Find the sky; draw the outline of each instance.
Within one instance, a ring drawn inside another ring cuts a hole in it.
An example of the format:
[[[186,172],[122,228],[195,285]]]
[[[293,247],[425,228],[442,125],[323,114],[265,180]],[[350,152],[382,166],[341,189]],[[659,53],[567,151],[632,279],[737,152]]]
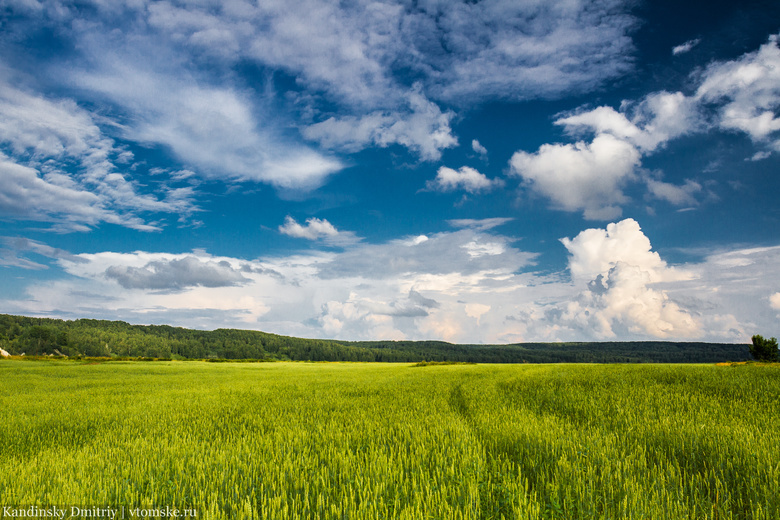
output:
[[[68,319],[91,318],[205,329],[242,328],[302,337],[350,340],[440,340],[462,343],[643,340],[749,342],[752,335],[778,336],[780,325],[780,6],[776,1],[498,0],[468,1],[90,0],[1,0],[0,5],[0,313]]]

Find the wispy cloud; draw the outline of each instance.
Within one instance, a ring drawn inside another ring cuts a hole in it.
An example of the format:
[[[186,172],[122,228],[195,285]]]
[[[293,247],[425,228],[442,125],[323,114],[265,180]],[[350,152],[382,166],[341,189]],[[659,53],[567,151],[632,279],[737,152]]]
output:
[[[139,193],[139,187],[120,172],[118,167],[125,152],[116,146],[113,140],[104,134],[91,114],[68,99],[52,100],[0,82],[0,144],[7,152],[0,152],[0,212],[13,219],[53,222],[59,230],[85,230],[102,222],[113,223],[141,230],[155,230],[157,226],[147,223],[139,214],[147,212],[177,213],[185,216],[197,210],[192,193],[185,189],[164,189],[159,194]]]
[[[514,220],[514,218],[493,217],[495,218],[477,219],[458,219],[448,220],[447,222],[454,227],[459,228],[467,228],[479,231],[486,231],[505,224]]]
[[[682,54],[686,53],[690,51],[697,45],[700,43],[700,39],[696,39],[688,40],[682,44],[675,46],[672,50],[672,54],[676,56]]]
[[[28,257],[32,254],[50,259],[64,259],[73,262],[80,262],[79,258],[62,249],[53,247],[39,241],[33,240],[23,237],[0,237],[0,242],[5,247],[0,247],[0,266],[11,267],[18,267],[23,269],[38,270],[50,269],[48,265],[37,262]]]
[[[22,20],[8,30],[28,31],[31,26],[70,27],[61,37],[70,38],[82,56],[74,55],[67,68],[46,68],[54,74],[67,72],[75,84],[103,95],[132,116],[126,128],[138,138],[171,146],[175,153],[216,176],[220,170],[209,157],[218,151],[225,159],[226,174],[284,185],[314,185],[343,166],[338,161],[315,153],[292,138],[273,143],[260,129],[277,123],[259,103],[248,104],[244,89],[204,85],[200,71],[209,71],[225,81],[225,69],[239,63],[252,63],[296,77],[301,92],[289,94],[306,104],[309,121],[299,121],[307,138],[343,151],[395,144],[407,147],[425,160],[437,159],[442,151],[458,142],[449,126],[454,113],[447,108],[495,98],[516,100],[555,97],[593,89],[632,70],[633,46],[629,35],[638,24],[630,12],[630,2],[609,0],[595,4],[521,4],[510,2],[425,4],[381,3],[364,1],[336,4],[311,0],[288,3],[212,3],[137,2],[122,4],[97,4],[89,11],[35,2],[12,2],[9,8]],[[300,155],[309,155],[302,163],[290,164]],[[338,118],[328,112],[338,106]]]
[[[175,63],[137,63],[128,49],[122,49],[114,56],[98,53],[96,48],[94,70],[74,70],[70,72],[71,81],[77,86],[114,104],[130,118],[123,126],[124,137],[142,143],[163,145],[169,148],[181,162],[206,177],[225,180],[258,181],[289,189],[309,189],[318,187],[330,175],[343,168],[340,160],[318,152],[292,139],[280,139],[279,122],[271,113],[264,113],[254,100],[252,92],[227,85],[213,85],[199,80]],[[97,36],[93,46],[104,45]]]

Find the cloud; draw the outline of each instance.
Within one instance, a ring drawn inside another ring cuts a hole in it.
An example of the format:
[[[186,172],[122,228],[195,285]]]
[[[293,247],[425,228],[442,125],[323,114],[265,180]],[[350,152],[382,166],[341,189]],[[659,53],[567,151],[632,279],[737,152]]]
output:
[[[51,100],[39,95],[27,92],[0,82],[0,145],[7,149],[7,154],[0,151],[0,212],[9,218],[53,222],[59,230],[85,230],[102,222],[107,222],[141,230],[155,230],[159,227],[147,223],[136,214],[143,212],[176,213],[185,217],[197,211],[191,190],[162,188],[159,198],[151,194],[140,194],[137,185],[118,172],[115,163],[127,153],[115,146],[113,140],[105,136],[91,114],[70,100]]]
[[[353,232],[337,230],[329,221],[312,217],[306,220],[306,225],[304,226],[298,223],[294,218],[287,216],[285,219],[285,223],[278,228],[280,233],[297,238],[303,238],[309,240],[322,240],[333,245],[345,245],[354,243],[361,240]]]
[[[467,343],[498,343],[526,341],[639,340],[658,339],[745,342],[757,331],[772,329],[778,314],[771,306],[780,290],[780,246],[707,252],[700,261],[671,266],[653,248],[636,221],[628,219],[600,228],[589,229],[561,241],[561,251],[570,253],[566,271],[547,273],[534,272],[537,253],[517,249],[518,237],[470,228],[373,243],[355,243],[337,252],[314,251],[252,260],[213,256],[203,251],[179,254],[145,252],[72,254],[28,243],[22,247],[53,255],[66,276],[58,277],[52,268],[46,280],[26,285],[24,298],[1,299],[6,312],[76,318],[84,315],[142,323],[164,323],[201,328],[252,328],[288,335],[349,339],[439,339]]]
[[[426,188],[433,191],[449,192],[458,190],[460,189],[472,194],[484,191],[489,191],[495,188],[503,187],[504,183],[501,179],[490,179],[486,176],[475,169],[470,167],[464,166],[456,170],[443,166],[438,169],[436,179],[427,181]]]
[[[486,231],[510,222],[514,220],[514,218],[506,218],[494,217],[496,218],[476,219],[454,219],[446,221],[452,226],[458,228],[466,228],[478,231]]]
[[[634,219],[628,219],[610,224],[604,229],[587,229],[572,239],[567,238],[560,240],[570,253],[569,268],[574,282],[580,286],[587,282],[587,290],[582,292],[576,300],[564,306],[560,320],[582,327],[592,327],[597,337],[610,338],[617,337],[616,328],[622,334],[642,334],[657,338],[680,337],[694,337],[701,334],[700,325],[692,315],[668,297],[666,292],[653,288],[653,284],[690,279],[693,275],[689,272],[669,267],[651,247],[650,242]]]
[[[521,177],[528,188],[550,199],[556,207],[566,211],[583,210],[586,219],[609,219],[620,215],[622,211],[619,205],[627,202],[621,188],[634,177],[634,170],[640,163],[640,153],[634,146],[609,134],[600,134],[589,143],[542,145],[536,153],[531,154],[521,151],[515,152],[510,161],[511,173]]]
[[[629,34],[636,25],[636,20],[629,15],[628,4],[616,1],[597,4],[490,2],[469,3],[431,2],[409,15],[407,24],[412,38],[412,49],[419,49],[424,52],[419,68],[429,67],[438,73],[431,80],[430,90],[443,99],[453,101],[495,98],[518,100],[540,97],[551,97],[589,91],[609,78],[619,77],[632,69],[631,58],[633,47]]]
[[[771,308],[776,310],[780,310],[780,292],[775,292],[777,293],[772,294],[769,299]]]
[[[759,151],[749,158],[746,158],[746,161],[760,161],[768,158],[772,155],[771,152],[767,151]]]
[[[689,40],[682,44],[675,46],[672,50],[672,54],[676,56],[682,54],[686,53],[690,51],[697,45],[700,43],[700,39],[695,39]]]
[[[278,122],[272,114],[261,112],[249,93],[230,86],[203,84],[174,61],[163,64],[154,62],[135,63],[128,50],[123,49],[115,54],[101,54],[95,57],[98,64],[93,70],[71,70],[69,75],[73,83],[111,102],[129,115],[129,121],[123,126],[125,137],[142,143],[165,145],[184,164],[209,178],[265,182],[281,188],[308,190],[320,186],[327,177],[343,168],[340,160],[318,152],[291,139],[279,139]],[[101,46],[103,42],[97,41],[92,46]]]
[[[686,180],[685,184],[680,186],[664,182],[654,179],[648,178],[646,181],[649,194],[655,198],[666,201],[676,206],[694,206],[698,204],[695,194],[702,192],[702,185],[691,180]]]
[[[352,152],[358,151],[370,145],[378,146],[384,148],[394,144],[402,145],[415,152],[424,160],[431,161],[440,159],[442,150],[456,146],[458,142],[450,127],[450,121],[455,115],[452,111],[444,112],[435,104],[426,99],[417,86],[408,95],[408,110],[393,112],[378,111],[362,116],[331,117],[321,122],[310,125],[302,130],[304,136],[329,148],[336,148]]]
[[[736,60],[713,62],[704,69],[693,74],[692,79],[698,86],[693,96],[663,91],[651,93],[638,102],[624,101],[620,112],[606,106],[577,112],[554,121],[556,125],[564,126],[567,132],[577,135],[584,129],[598,134],[607,133],[634,145],[645,154],[652,153],[670,141],[685,135],[710,130],[714,124],[722,129],[746,132],[756,143],[765,143],[777,148],[780,142],[774,134],[780,130],[780,119],[774,116],[780,105],[780,52],[777,35],[773,35],[759,50],[745,54]],[[757,158],[765,157],[768,151],[756,153]]]
[[[201,286],[206,287],[221,287],[239,285],[249,282],[239,271],[235,269],[226,261],[205,261],[193,256],[152,261],[141,267],[136,267],[124,265],[113,265],[107,268],[105,272],[106,277],[114,280],[126,289],[142,289],[179,291],[189,287]]]
[[[377,280],[384,280],[401,277],[409,273],[425,273],[433,275],[445,275],[458,274],[466,276],[489,272],[504,273],[507,265],[515,270],[532,264],[537,255],[519,251],[509,246],[506,238],[476,231],[472,229],[462,229],[454,232],[399,239],[379,244],[366,244],[360,247],[349,249],[338,255],[338,260],[319,265],[319,276],[327,279],[354,276]]]
[[[776,134],[780,129],[780,119],[775,114],[780,107],[780,51],[777,34],[773,36],[755,52],[748,53],[735,60],[711,63],[702,73],[699,86],[696,93],[696,98],[699,102],[707,104],[715,103],[719,106],[718,111],[717,124],[724,129],[746,132],[756,142],[772,142],[776,148],[780,142]]]
[[[599,275],[605,275],[619,262],[639,267],[651,275],[649,281],[654,282],[680,278],[660,257],[658,253],[653,251],[649,240],[642,231],[638,223],[632,219],[626,219],[620,222],[609,224],[606,229],[594,228],[582,231],[573,239],[565,238],[560,240],[570,253],[569,268],[575,281],[591,281]]]
[[[318,1],[242,3],[141,2],[99,3],[89,10],[28,2],[9,5],[14,14],[5,30],[17,35],[33,33],[33,29],[68,28],[57,33],[74,51],[66,68],[44,63],[39,69],[53,76],[65,72],[75,86],[104,95],[130,118],[125,129],[171,148],[182,160],[195,153],[190,165],[220,175],[206,152],[222,152],[226,160],[226,176],[243,179],[256,179],[278,185],[313,186],[343,166],[336,159],[314,153],[289,134],[274,143],[260,130],[271,126],[284,131],[292,125],[267,112],[262,101],[251,105],[254,125],[246,126],[222,109],[241,97],[254,97],[243,88],[209,85],[207,75],[229,83],[246,64],[296,80],[287,94],[305,115],[297,122],[309,138],[342,151],[398,144],[431,161],[457,142],[449,127],[453,113],[444,106],[463,106],[491,99],[521,100],[560,97],[592,90],[633,70],[631,33],[638,25],[629,1],[609,0],[597,3],[431,2],[414,4],[361,1],[336,4]],[[210,111],[199,106],[190,119],[214,126],[211,143],[187,116],[192,100],[200,97],[209,102]],[[305,151],[312,157],[296,167],[281,168],[299,155]],[[267,157],[241,144],[259,144]],[[278,99],[281,94],[259,87]],[[111,55],[101,64],[99,54]],[[154,115],[138,105],[153,107]]]
[[[584,130],[589,130],[597,135],[608,134],[632,144],[646,154],[654,151],[672,139],[687,134],[698,128],[700,118],[694,100],[679,92],[673,93],[663,91],[649,94],[638,103],[624,103],[628,114],[617,111],[610,107],[602,106],[591,110],[578,112],[555,121],[556,125],[564,126],[566,131],[575,135]]]
[[[715,62],[691,76],[698,86],[695,95],[687,96],[681,92],[652,92],[639,101],[623,101],[620,111],[607,106],[575,111],[559,118],[553,123],[562,126],[568,134],[577,137],[587,133],[596,135],[589,145],[582,140],[574,144],[545,144],[535,153],[516,151],[510,162],[511,172],[523,178],[529,189],[550,199],[556,208],[568,211],[583,210],[587,219],[611,219],[622,214],[621,205],[628,201],[621,190],[629,183],[644,179],[649,196],[679,206],[697,204],[696,194],[702,192],[701,183],[687,178],[681,186],[634,174],[642,157],[653,154],[675,138],[711,130],[714,126],[728,130],[745,132],[755,142],[768,146],[770,150],[780,150],[780,119],[774,115],[780,107],[780,37],[773,35],[759,50],[745,54],[736,60]],[[769,150],[760,150],[748,160],[761,160],[772,154]]]
[[[480,155],[481,157],[486,158],[488,153],[487,149],[482,145],[481,145],[479,141],[475,139],[473,139],[471,144],[472,146],[473,151]]]
[[[4,243],[6,247],[0,247],[0,265],[8,267],[16,267],[33,270],[40,270],[49,269],[48,265],[42,264],[31,260],[20,255],[32,253],[50,259],[63,259],[73,262],[77,262],[82,261],[77,257],[64,250],[52,247],[42,242],[21,237],[0,237],[0,242]]]

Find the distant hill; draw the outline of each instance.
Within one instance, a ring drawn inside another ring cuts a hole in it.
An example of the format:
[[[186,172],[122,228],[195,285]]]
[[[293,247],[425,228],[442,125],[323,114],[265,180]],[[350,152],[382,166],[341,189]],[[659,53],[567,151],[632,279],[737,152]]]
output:
[[[228,359],[390,362],[447,361],[486,363],[555,363],[559,362],[628,363],[703,363],[751,360],[748,345],[693,342],[603,342],[525,343],[506,345],[462,345],[436,341],[379,341],[357,342],[296,338],[256,331],[229,329],[202,331],[164,325],[133,325],[120,321],[82,319],[70,321],[0,314],[0,347],[13,355],[54,355],[98,357],[138,357],[172,359]]]

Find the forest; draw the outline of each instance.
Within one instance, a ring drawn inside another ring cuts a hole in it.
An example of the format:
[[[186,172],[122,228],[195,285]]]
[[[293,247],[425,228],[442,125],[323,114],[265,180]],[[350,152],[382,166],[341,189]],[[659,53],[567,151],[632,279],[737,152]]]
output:
[[[88,319],[66,320],[0,314],[0,347],[12,355],[41,356],[166,359],[253,360],[392,362],[445,361],[484,363],[707,363],[729,361],[743,361],[751,359],[749,345],[694,342],[666,342],[660,341],[618,342],[525,343],[502,345],[465,345],[434,341],[367,341],[359,342],[297,338],[250,330],[224,329],[205,331],[162,325],[133,325],[126,322]]]

